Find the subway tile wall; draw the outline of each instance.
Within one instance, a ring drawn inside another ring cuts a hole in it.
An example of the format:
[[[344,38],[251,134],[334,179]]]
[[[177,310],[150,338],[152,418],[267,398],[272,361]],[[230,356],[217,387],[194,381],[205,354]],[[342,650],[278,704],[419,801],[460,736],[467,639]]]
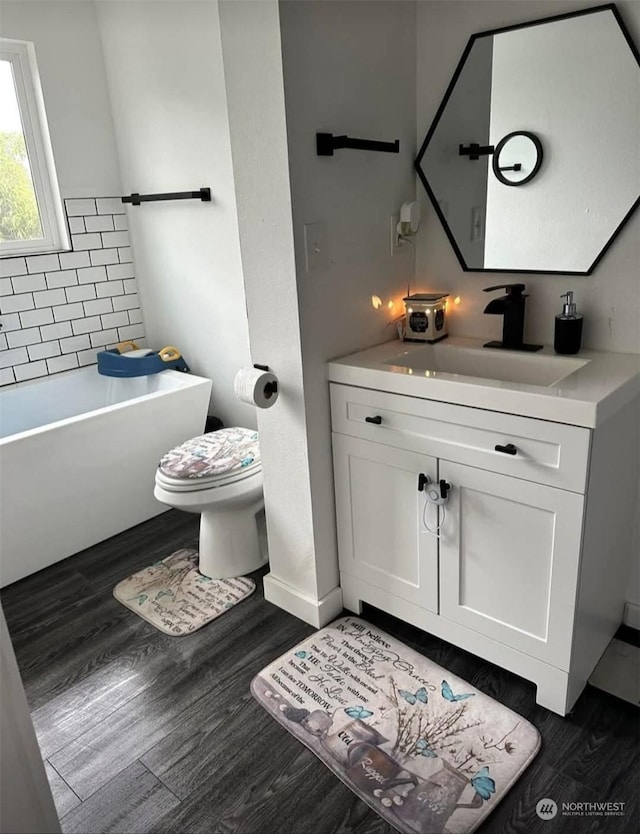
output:
[[[119,197],[64,200],[72,244],[72,251],[50,254],[0,259],[0,385],[6,385],[96,363],[96,352],[124,340],[132,339],[142,346],[146,345],[128,234],[125,210]]]

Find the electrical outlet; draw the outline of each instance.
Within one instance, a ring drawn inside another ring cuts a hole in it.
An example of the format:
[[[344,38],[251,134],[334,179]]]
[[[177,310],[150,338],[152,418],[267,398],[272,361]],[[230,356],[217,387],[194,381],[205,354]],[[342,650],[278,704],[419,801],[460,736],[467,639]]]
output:
[[[310,223],[304,225],[305,259],[307,273],[328,267],[326,227],[323,223]]]
[[[395,255],[401,247],[399,237],[397,230],[399,219],[399,215],[392,215],[390,218],[389,239],[391,256]]]

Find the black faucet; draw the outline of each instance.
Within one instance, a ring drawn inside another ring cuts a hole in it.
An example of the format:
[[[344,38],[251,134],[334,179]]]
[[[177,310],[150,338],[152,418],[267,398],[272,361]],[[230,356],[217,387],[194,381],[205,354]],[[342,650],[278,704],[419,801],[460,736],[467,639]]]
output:
[[[494,286],[484,289],[485,293],[505,288],[507,294],[499,298],[492,299],[486,307],[483,313],[503,315],[503,328],[502,341],[492,341],[485,343],[484,347],[526,351],[536,351],[542,348],[542,345],[527,344],[523,342],[525,303],[526,294],[524,294],[525,285],[517,283]]]

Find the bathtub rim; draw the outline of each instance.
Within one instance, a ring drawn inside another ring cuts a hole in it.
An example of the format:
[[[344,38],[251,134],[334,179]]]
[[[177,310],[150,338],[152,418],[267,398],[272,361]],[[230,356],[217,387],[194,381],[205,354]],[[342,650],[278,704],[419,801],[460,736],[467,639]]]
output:
[[[142,400],[149,400],[168,395],[173,391],[208,384],[211,391],[212,380],[187,372],[182,372],[170,369],[161,372],[167,378],[171,379],[173,384],[168,388],[144,394],[124,400],[120,402],[87,411],[68,417],[8,435],[0,438],[0,449],[4,446],[45,432],[54,430],[86,420],[91,417],[101,415],[125,408]],[[0,401],[3,391],[11,391],[36,386],[52,379],[67,378],[93,367],[97,370],[97,366],[87,366],[83,368],[76,368],[53,375],[25,381],[0,388]]]

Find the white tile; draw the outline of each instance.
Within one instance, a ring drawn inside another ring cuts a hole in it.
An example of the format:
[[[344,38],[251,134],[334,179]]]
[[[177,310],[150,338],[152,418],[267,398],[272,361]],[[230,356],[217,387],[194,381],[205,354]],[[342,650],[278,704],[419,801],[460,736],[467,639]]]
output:
[[[19,348],[3,351],[0,355],[0,367],[7,367],[23,363],[28,362],[28,356],[26,347],[19,347]]]
[[[2,326],[2,330],[7,333],[11,330],[19,330],[23,326],[20,322],[20,316],[16,313],[7,313],[7,316],[0,315],[0,323]]]
[[[56,339],[68,337],[72,335],[72,330],[70,322],[63,322],[41,327],[41,333],[43,341],[55,340]]]
[[[8,348],[7,335],[3,333],[0,332],[0,350],[5,350]]]
[[[116,232],[106,232],[102,233],[102,242],[103,248],[116,247],[129,247],[129,236],[127,231],[118,231]]]
[[[20,320],[22,328],[33,327],[53,323],[54,320],[51,308],[44,308],[31,311],[27,311],[20,313]]]
[[[77,285],[78,281],[77,273],[75,269],[68,270],[63,270],[56,272],[50,272],[46,273],[46,280],[48,289],[54,289],[62,287],[67,287]]]
[[[7,340],[9,348],[15,348],[37,343],[41,341],[40,329],[37,326],[32,328],[24,329],[17,331],[13,331],[7,334]]]
[[[86,251],[82,251],[78,252],[73,252],[61,253],[59,256],[61,269],[75,269],[90,266],[90,262],[89,253]]]
[[[52,307],[53,305],[66,303],[66,297],[64,289],[60,288],[34,293],[35,306],[38,308],[45,307]]]
[[[15,380],[14,372],[12,367],[9,367],[5,369],[0,369],[0,386],[3,386],[13,384]]]
[[[103,347],[109,344],[118,342],[118,332],[115,330],[103,331],[90,334],[90,339],[92,347]]]
[[[132,279],[127,279],[123,281],[123,286],[126,294],[136,293],[137,289],[136,278]]]
[[[127,263],[125,264],[121,264],[111,265],[107,267],[107,275],[109,280],[120,279],[130,279],[134,277],[133,263]]]
[[[132,261],[132,252],[131,247],[121,247],[117,249],[120,263],[126,263]]]
[[[65,354],[87,349],[90,347],[89,336],[85,334],[59,340],[62,353]]]
[[[44,359],[60,355],[61,351],[60,346],[58,341],[49,341],[27,347],[30,359],[32,361]]]
[[[100,198],[96,199],[98,212],[100,214],[125,214],[125,205],[120,197],[112,197],[110,198]]]
[[[74,303],[74,302],[91,300],[96,298],[95,286],[91,284],[69,287],[65,290],[68,303]]]
[[[90,301],[84,302],[85,315],[88,316],[101,315],[101,314],[113,312],[113,306],[110,298],[103,299],[98,299],[94,301]]]
[[[86,230],[84,221],[84,217],[80,216],[78,217],[70,217],[68,220],[69,226],[69,230],[71,234],[83,234]]]
[[[38,291],[47,289],[44,273],[40,273],[36,274],[17,276],[11,279],[15,293],[30,292]]]
[[[78,279],[80,284],[91,283],[93,284],[108,280],[105,266],[93,266],[77,270]]]
[[[78,367],[78,362],[76,354],[67,354],[69,355],[55,357],[46,360],[49,373],[54,373],[72,369]]]
[[[18,313],[12,313],[5,315],[0,315],[0,324],[3,326],[0,328],[6,332],[19,329],[22,327]]]
[[[11,278],[9,277],[2,277],[0,280],[0,296],[4,296],[13,295],[14,291]]]
[[[96,215],[96,201],[93,199],[66,199],[65,203],[67,214],[70,217],[85,215]]]
[[[0,276],[8,276],[21,275],[27,272],[26,262],[24,257],[18,257],[14,258],[7,258],[0,259]]]
[[[67,304],[53,307],[54,317],[55,321],[58,322],[81,318],[85,316],[83,305],[80,301],[79,303]]]
[[[92,233],[90,234],[86,234],[72,235],[72,243],[74,250],[88,250],[101,248],[102,245],[100,233]]]
[[[116,231],[127,230],[128,228],[128,220],[126,214],[122,214],[118,215],[114,215],[113,218],[114,224],[114,228]]]
[[[104,329],[122,326],[129,324],[127,312],[125,311],[102,315],[102,324]]]
[[[2,314],[6,314],[18,312],[26,310],[33,309],[34,305],[34,297],[32,293],[24,293],[19,295],[5,296],[0,299],[0,311]]]
[[[128,339],[137,340],[143,339],[145,334],[143,324],[136,324],[121,327],[118,329],[119,339],[124,340]]]
[[[127,310],[139,307],[139,302],[137,293],[116,297],[113,300],[113,307],[114,311]]]
[[[128,311],[129,321],[130,324],[137,324],[142,323],[143,319],[142,318],[142,313],[140,308],[136,308]]]
[[[102,329],[102,321],[100,315],[86,318],[74,320],[72,324],[73,333],[77,335],[87,333],[94,332]]]
[[[96,364],[97,360],[97,349],[89,349],[89,350],[78,352],[77,357],[78,357],[79,365],[82,367],[93,364]]]
[[[100,249],[89,252],[92,265],[110,264],[119,262],[118,253],[118,249]]]
[[[29,273],[46,272],[60,269],[59,259],[57,254],[46,254],[44,255],[32,256],[26,258],[27,267]]]
[[[97,297],[102,298],[112,296],[120,295],[124,294],[124,290],[122,281],[107,281],[107,282],[98,284],[96,287]]]
[[[14,368],[15,375],[18,382],[36,378],[47,375],[48,371],[45,360],[40,362],[32,362],[28,364],[22,365]]]
[[[94,217],[85,217],[85,223],[86,231],[90,233],[93,232],[105,232],[114,230],[113,215],[99,215]]]

